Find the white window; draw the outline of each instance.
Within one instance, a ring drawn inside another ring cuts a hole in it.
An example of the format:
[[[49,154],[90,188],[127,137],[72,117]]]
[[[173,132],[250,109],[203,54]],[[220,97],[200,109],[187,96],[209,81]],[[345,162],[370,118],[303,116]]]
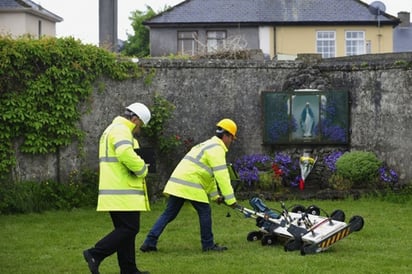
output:
[[[178,48],[178,54],[186,55],[190,55],[192,56],[196,54],[197,52],[197,32],[195,31],[181,31],[179,32],[178,33],[178,45],[177,50]]]
[[[346,55],[349,56],[356,55],[365,54],[365,33],[362,31],[346,31],[345,33],[346,47]]]
[[[317,53],[318,53],[322,54],[322,58],[332,58],[336,56],[336,35],[335,31],[317,31],[316,33]]]
[[[226,44],[226,32],[224,31],[207,31],[207,52],[214,52],[225,48]]]

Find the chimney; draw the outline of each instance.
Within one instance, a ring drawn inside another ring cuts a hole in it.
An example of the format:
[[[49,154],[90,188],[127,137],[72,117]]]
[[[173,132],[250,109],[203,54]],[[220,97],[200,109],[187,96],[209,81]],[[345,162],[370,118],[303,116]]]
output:
[[[398,13],[398,17],[401,21],[401,23],[397,26],[400,27],[409,27],[410,23],[410,13],[408,12],[403,11]]]

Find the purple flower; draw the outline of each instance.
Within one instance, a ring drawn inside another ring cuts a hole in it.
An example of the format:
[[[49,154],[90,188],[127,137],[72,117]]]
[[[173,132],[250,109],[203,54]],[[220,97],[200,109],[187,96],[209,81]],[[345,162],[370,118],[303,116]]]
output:
[[[378,171],[380,176],[380,179],[384,182],[391,184],[395,184],[398,183],[399,178],[397,173],[392,169],[391,169],[384,164],[384,165],[381,166]]]
[[[336,151],[329,154],[329,155],[324,158],[324,162],[327,167],[333,172],[337,171],[336,170],[336,162],[343,154],[344,153],[340,151]]]
[[[264,169],[271,168],[272,162],[273,162],[272,158],[266,155],[258,154],[254,154],[250,155],[245,155],[238,159],[234,163],[234,168],[238,174],[241,181],[247,182],[249,186],[254,182],[257,182],[259,178],[259,171]]]
[[[289,155],[284,153],[277,153],[272,157],[267,155],[261,154],[244,155],[236,160],[233,165],[235,170],[238,174],[241,181],[245,182],[249,186],[259,181],[259,171],[263,170],[266,171],[274,171],[274,176],[277,174],[281,176],[285,180],[291,176],[298,168],[297,161],[293,161]],[[275,164],[278,169],[272,169]]]
[[[293,181],[292,181],[290,185],[292,186],[290,187],[297,187],[299,186],[299,182],[301,178],[299,174],[298,177],[297,175]]]
[[[291,170],[295,170],[296,168],[296,166],[294,165],[292,160],[290,156],[284,153],[276,153],[274,157],[274,163],[278,164],[279,168],[282,170],[285,177],[289,176]]]

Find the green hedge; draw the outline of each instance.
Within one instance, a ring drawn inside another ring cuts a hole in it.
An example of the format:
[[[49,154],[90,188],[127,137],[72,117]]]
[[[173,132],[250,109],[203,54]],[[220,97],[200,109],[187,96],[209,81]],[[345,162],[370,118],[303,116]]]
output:
[[[92,45],[84,45],[78,40],[71,38],[51,38],[33,39],[26,37],[15,39],[0,36],[0,119],[1,123],[0,140],[0,176],[5,177],[10,174],[10,170],[16,162],[13,143],[17,140],[21,140],[19,147],[21,152],[32,154],[42,154],[53,153],[60,147],[70,145],[75,139],[81,142],[84,134],[77,125],[83,113],[79,110],[82,105],[86,105],[93,91],[93,85],[98,78],[104,75],[111,78],[120,80],[132,77],[142,77],[143,70],[131,61],[119,61],[119,57],[112,53]]]
[[[372,182],[377,182],[379,177],[378,169],[382,166],[382,162],[377,158],[375,154],[371,152],[359,151],[345,152],[336,162],[336,171],[338,175],[353,182],[354,186],[361,186]]]
[[[96,206],[98,190],[98,176],[96,172],[90,171],[82,171],[79,177],[72,180],[66,183],[61,183],[51,180],[40,182],[26,181],[28,182],[3,182],[0,189],[0,214],[11,214],[37,212],[42,212],[48,210],[69,210],[76,208],[92,206]]]

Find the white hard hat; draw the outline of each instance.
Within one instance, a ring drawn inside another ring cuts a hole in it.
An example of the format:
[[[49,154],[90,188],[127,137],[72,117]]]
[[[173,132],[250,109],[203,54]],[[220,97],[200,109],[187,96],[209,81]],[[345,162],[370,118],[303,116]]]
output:
[[[151,118],[151,113],[150,111],[144,104],[140,103],[134,103],[125,108],[132,112],[140,118],[145,125],[147,125],[149,122]]]

